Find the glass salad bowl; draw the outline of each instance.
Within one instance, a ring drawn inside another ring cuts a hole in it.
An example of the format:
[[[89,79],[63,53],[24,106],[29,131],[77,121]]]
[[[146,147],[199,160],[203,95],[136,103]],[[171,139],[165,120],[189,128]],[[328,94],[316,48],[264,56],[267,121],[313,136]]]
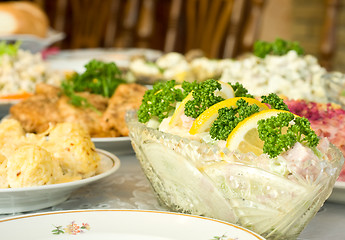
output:
[[[313,165],[314,169],[303,171],[296,169],[294,173],[288,175],[284,173],[286,166],[278,161],[265,164],[265,158],[255,156],[249,153],[243,154],[222,149],[218,146],[184,138],[156,130],[138,122],[136,112],[128,112],[126,119],[132,144],[142,168],[153,188],[160,203],[173,211],[205,216],[222,220],[237,224],[249,229],[268,239],[295,239],[321,207],[331,192],[344,160],[340,151],[332,145],[328,146],[326,157]]]

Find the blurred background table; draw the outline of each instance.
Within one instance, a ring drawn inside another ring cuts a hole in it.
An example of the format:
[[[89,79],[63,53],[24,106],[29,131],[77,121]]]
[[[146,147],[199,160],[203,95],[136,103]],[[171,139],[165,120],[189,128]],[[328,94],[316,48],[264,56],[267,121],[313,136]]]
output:
[[[255,40],[273,41],[277,37],[300,42],[305,49],[307,53],[317,56],[323,66],[327,68],[340,71],[344,69],[344,61],[345,49],[342,45],[344,38],[342,24],[342,15],[345,10],[342,6],[343,2],[339,0],[282,0],[278,1],[268,0],[168,0],[161,1],[155,0],[106,0],[102,1],[84,0],[59,0],[55,1],[39,0],[29,0],[39,4],[47,14],[52,28],[65,33],[67,37],[56,45],[63,49],[110,47],[133,47],[157,49],[165,52],[174,51],[185,53],[192,48],[201,48],[208,57],[235,57],[251,50]]]
[[[149,183],[141,169],[140,165],[133,152],[132,154],[120,155],[121,165],[120,169],[112,175],[105,179],[93,184],[80,189],[73,193],[71,197],[66,201],[56,206],[40,210],[34,212],[42,212],[66,210],[81,209],[132,209],[159,210],[166,211],[169,210],[159,204],[151,188]],[[345,233],[344,225],[345,219],[345,205],[326,202],[325,204],[302,233],[298,239],[301,240],[323,240],[327,239],[338,240],[344,239]],[[24,213],[17,213],[8,215],[0,215],[0,218],[8,217]]]

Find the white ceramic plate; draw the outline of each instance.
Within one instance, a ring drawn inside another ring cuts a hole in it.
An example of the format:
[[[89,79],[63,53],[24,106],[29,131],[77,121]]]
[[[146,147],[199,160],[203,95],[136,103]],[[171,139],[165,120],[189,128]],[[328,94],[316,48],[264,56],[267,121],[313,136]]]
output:
[[[162,55],[162,52],[157,50],[149,49],[130,48],[124,49],[113,48],[107,49],[98,48],[94,49],[87,49],[67,50],[63,50],[57,54],[49,56],[46,60],[49,64],[52,69],[67,71],[75,71],[81,73],[85,71],[84,65],[93,59],[101,60],[107,62],[114,62],[120,67],[127,67],[131,58],[134,56],[141,55],[145,56],[149,60],[153,61]]]
[[[0,100],[0,119],[1,119],[8,116],[9,114],[9,110],[12,105],[17,103],[17,101],[12,100],[8,100],[4,101]]]
[[[62,240],[75,239],[92,240],[90,239],[112,240],[116,239],[123,240],[211,240],[260,240],[265,239],[242,227],[214,219],[177,213],[153,211],[135,210],[78,210],[74,211],[54,212],[20,216],[12,218],[0,220],[0,225],[1,239],[24,239],[29,240],[60,239]]]
[[[116,171],[120,166],[120,160],[115,155],[103,150],[97,149],[97,151],[101,157],[101,163],[99,167],[98,174],[92,177],[76,181],[66,183],[47,185],[35,187],[16,188],[4,189],[0,189],[0,214],[30,211],[46,208],[60,203],[68,199],[68,198],[73,191],[81,187],[107,177]]]
[[[133,148],[132,147],[131,142],[129,137],[105,137],[103,138],[94,138],[90,139],[94,142],[96,148],[102,149],[113,152],[117,155],[122,155],[133,154],[134,152]]]
[[[345,182],[337,181],[334,186],[332,193],[328,199],[327,201],[339,203],[341,203],[345,204]]]
[[[22,49],[31,51],[32,53],[36,53],[41,51],[43,50],[54,43],[63,39],[64,39],[65,35],[64,33],[51,29],[49,29],[49,30],[46,37],[44,38],[40,38],[36,36],[27,34],[17,34],[0,36],[0,41],[4,40],[5,41],[11,42],[20,41],[22,42],[20,48]]]

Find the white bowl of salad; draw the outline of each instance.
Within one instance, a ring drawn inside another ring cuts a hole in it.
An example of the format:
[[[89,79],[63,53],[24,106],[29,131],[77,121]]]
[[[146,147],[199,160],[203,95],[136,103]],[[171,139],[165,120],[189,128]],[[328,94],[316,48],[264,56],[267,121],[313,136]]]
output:
[[[216,218],[240,225],[250,229],[268,239],[295,239],[321,207],[330,194],[344,161],[342,153],[325,138],[319,138],[310,127],[309,121],[289,112],[284,102],[275,94],[255,98],[240,84],[229,84],[211,79],[201,83],[183,83],[177,86],[174,81],[155,84],[152,89],[147,91],[139,111],[128,113],[126,118],[133,147],[144,171],[154,190],[161,204],[167,206],[170,210]]]

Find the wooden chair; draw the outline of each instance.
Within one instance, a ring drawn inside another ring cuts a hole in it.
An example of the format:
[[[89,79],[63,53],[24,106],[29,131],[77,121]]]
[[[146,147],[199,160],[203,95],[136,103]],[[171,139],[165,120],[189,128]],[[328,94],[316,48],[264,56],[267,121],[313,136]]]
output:
[[[200,49],[210,58],[234,57],[246,51],[250,50],[257,37],[260,27],[260,21],[265,0],[141,0],[104,0],[100,1],[90,0],[58,0],[54,1],[44,0],[33,0],[41,5],[46,11],[50,19],[52,27],[57,30],[65,32],[67,37],[60,45],[61,48],[69,48],[122,47],[134,47],[158,49],[167,52],[176,51],[184,53],[192,49]]]
[[[214,58],[223,58],[234,57],[251,50],[254,43],[258,36],[263,8],[265,0],[173,0],[171,8],[168,30],[165,47],[165,52],[175,51],[186,52],[193,49],[201,49],[207,57]]]
[[[59,46],[65,49],[107,47],[152,47],[151,41],[153,36],[154,26],[157,16],[155,7],[161,1],[157,0],[104,0],[100,1],[90,0],[58,0],[54,1],[44,0],[32,0],[40,5],[47,13],[52,27],[57,30],[65,32],[67,37]]]
[[[319,60],[320,64],[328,70],[332,70],[333,64],[333,60],[336,49],[336,36],[338,25],[337,19],[341,8],[340,0],[325,0],[325,4],[326,8],[324,20],[323,30],[321,36],[320,51],[320,55]]]

